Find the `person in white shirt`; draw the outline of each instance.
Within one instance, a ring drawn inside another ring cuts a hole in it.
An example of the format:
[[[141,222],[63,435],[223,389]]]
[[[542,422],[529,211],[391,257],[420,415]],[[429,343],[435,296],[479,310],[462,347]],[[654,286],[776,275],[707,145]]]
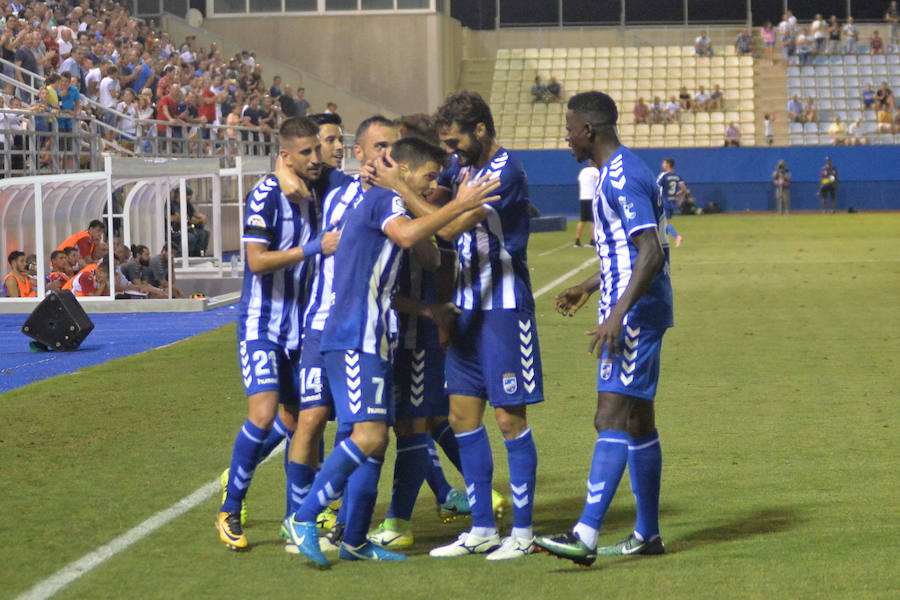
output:
[[[582,247],[581,237],[585,223],[590,223],[590,245],[594,246],[593,237],[594,239],[592,204],[600,178],[600,173],[594,160],[590,159],[589,164],[580,171],[578,177],[580,208],[580,219],[576,225],[574,246],[578,247]]]
[[[665,105],[665,109],[667,114],[667,121],[670,123],[676,123],[678,122],[681,110],[681,106],[676,96],[671,96],[669,102]]]
[[[811,31],[815,46],[814,47],[814,52],[818,55],[823,53],[827,34],[827,24],[821,14],[816,14],[815,19],[811,25]]]
[[[112,111],[115,107],[118,101],[119,89],[119,82],[117,77],[118,69],[114,64],[107,68],[106,75],[100,82],[99,87],[99,103],[105,109],[101,117],[102,122],[114,128],[117,122],[117,117]],[[112,129],[104,129],[104,137],[109,140],[113,139],[116,132]]]
[[[857,52],[858,37],[859,33],[853,17],[848,17],[847,22],[843,28],[843,34],[846,41],[846,47],[845,49],[846,53],[853,54]]]
[[[99,66],[94,67],[92,60],[86,58],[84,62],[85,71],[84,82],[86,91],[85,96],[97,102],[99,93],[99,87],[102,77],[101,67]]]
[[[764,129],[767,145],[772,146],[774,141],[774,131],[773,124],[774,118],[769,114],[764,114]]]
[[[796,39],[796,48],[798,56],[799,64],[801,66],[810,64],[812,59],[812,55],[813,41],[808,29],[804,28]]]
[[[126,137],[125,142],[131,142],[137,136],[137,127],[136,118],[138,117],[134,91],[130,88],[126,88],[122,94],[122,99],[116,106],[116,110],[121,113],[129,116],[127,117],[118,117],[117,126]]]
[[[704,110],[708,110],[709,106],[710,96],[701,84],[698,91],[695,95],[693,107],[693,110],[697,111]]]
[[[846,139],[846,145],[868,145],[868,140],[865,136],[862,127],[862,118],[858,118],[852,123],[851,123],[848,129],[848,135]]]

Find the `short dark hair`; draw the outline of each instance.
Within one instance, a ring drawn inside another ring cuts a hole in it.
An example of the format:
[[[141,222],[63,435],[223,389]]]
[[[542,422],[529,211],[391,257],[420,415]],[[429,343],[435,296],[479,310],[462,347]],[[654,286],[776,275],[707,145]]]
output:
[[[61,250],[53,250],[50,255],[50,259],[51,263],[61,254],[65,255],[65,252]]]
[[[139,244],[135,244],[131,246],[131,252],[133,256],[138,256],[143,253],[144,250],[149,250],[147,246]]]
[[[670,167],[674,168],[675,164],[675,159],[673,158],[663,158],[663,161],[669,164]]]
[[[589,91],[576,94],[570,98],[567,105],[568,109],[578,114],[594,127],[615,125],[617,123],[618,113],[616,105],[613,99],[605,93],[597,91]]]
[[[109,254],[105,254],[97,264],[97,270],[102,270],[107,273],[109,273]]]
[[[68,256],[70,254],[74,252],[79,252],[78,248],[74,246],[70,246],[68,247],[64,247],[62,251]]]
[[[405,164],[412,169],[416,169],[429,162],[435,162],[441,167],[445,166],[448,155],[443,149],[422,139],[414,137],[406,137],[396,142],[391,149],[391,158],[395,161]]]
[[[386,127],[396,127],[396,123],[393,121],[382,115],[374,115],[362,121],[358,127],[355,134],[355,139],[358,141],[366,133],[368,129],[374,125],[378,125]]]
[[[310,115],[309,118],[320,126],[327,124],[333,124],[338,126],[342,126],[342,119],[337,113],[320,113],[318,114]]]
[[[319,125],[307,117],[290,117],[281,124],[279,131],[279,137],[283,140],[289,138],[294,138],[313,137],[317,136]]]
[[[395,121],[396,125],[404,129],[406,137],[416,137],[424,140],[434,145],[439,145],[439,140],[435,130],[434,121],[431,116],[423,113],[416,113],[402,116]]]
[[[89,230],[98,227],[102,228],[105,232],[106,226],[101,220],[95,219],[91,221],[90,222],[87,228]]]
[[[12,265],[12,263],[20,257],[24,257],[25,253],[21,251],[17,250],[11,252],[8,256],[8,264]]]
[[[496,136],[494,121],[489,107],[480,94],[463,90],[446,98],[445,102],[437,109],[435,116],[435,127],[451,126],[454,121],[465,134],[473,132],[478,123],[483,123],[488,133],[492,137]]]

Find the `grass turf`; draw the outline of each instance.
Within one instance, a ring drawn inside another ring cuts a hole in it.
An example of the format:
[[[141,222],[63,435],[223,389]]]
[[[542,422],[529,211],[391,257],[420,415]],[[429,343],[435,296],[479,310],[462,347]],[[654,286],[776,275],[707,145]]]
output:
[[[898,596],[900,585],[896,572],[898,524],[896,485],[897,429],[892,415],[898,390],[900,260],[895,246],[900,214],[857,215],[721,216],[675,219],[685,244],[671,253],[677,324],[665,337],[657,416],[663,447],[662,529],[669,553],[666,557],[600,560],[590,571],[542,555],[495,565],[478,558],[431,560],[426,551],[465,530],[466,521],[438,524],[430,491],[424,486],[414,518],[415,545],[406,564],[338,564],[328,573],[317,573],[283,552],[277,530],[285,501],[280,456],[258,470],[250,494],[249,553],[226,552],[213,529],[218,494],[63,589],[59,597],[227,597],[458,598],[495,596],[533,598],[660,593],[672,598]],[[235,358],[234,326],[227,326],[174,345],[31,385],[0,395],[0,459],[4,505],[0,517],[0,597],[12,597],[215,478],[229,460],[233,438],[247,412]],[[580,513],[593,440],[595,362],[586,353],[585,331],[593,325],[593,299],[573,320],[557,317],[550,306],[553,294],[589,274],[588,267],[537,299],[546,402],[528,411],[540,454],[535,519],[538,534],[566,530]],[[571,232],[533,235],[529,255],[535,291],[590,259],[591,250],[570,248]],[[633,498],[625,477],[608,516],[600,543],[624,538],[633,522]],[[489,425],[495,456],[495,486],[508,493],[505,454],[495,425]],[[389,454],[374,523],[384,515],[392,477]],[[452,484],[461,481],[445,460]]]

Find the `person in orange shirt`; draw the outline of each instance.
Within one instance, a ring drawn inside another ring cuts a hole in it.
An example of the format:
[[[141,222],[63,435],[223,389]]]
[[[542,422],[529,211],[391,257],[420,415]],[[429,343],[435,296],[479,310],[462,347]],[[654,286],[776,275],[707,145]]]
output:
[[[108,286],[109,272],[109,265],[108,258],[106,257],[99,262],[89,265],[82,270],[63,285],[63,289],[72,291],[78,297],[107,295],[109,292]]]
[[[51,253],[50,261],[51,265],[51,271],[47,277],[48,285],[48,289],[55,290],[61,289],[62,287],[74,274],[73,270],[68,260],[66,251],[62,250],[56,250]]]
[[[8,257],[8,262],[11,270],[4,278],[2,287],[3,295],[7,297],[36,297],[36,291],[33,287],[27,275],[26,256],[24,252],[18,251],[12,251]]]
[[[82,257],[87,263],[94,262],[102,256],[100,244],[106,229],[103,222],[95,219],[90,222],[86,230],[80,231],[68,237],[58,246],[57,250],[64,250],[68,247],[76,247],[79,251]]]

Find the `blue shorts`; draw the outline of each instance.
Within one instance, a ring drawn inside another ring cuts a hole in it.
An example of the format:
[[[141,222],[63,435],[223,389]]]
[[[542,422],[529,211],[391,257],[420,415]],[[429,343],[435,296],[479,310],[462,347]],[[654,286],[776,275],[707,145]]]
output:
[[[323,357],[334,402],[337,418],[340,424],[373,421],[385,421],[389,426],[393,424],[394,403],[393,392],[392,369],[390,361],[382,360],[379,356],[355,351],[339,351],[324,351]]]
[[[663,206],[665,213],[666,219],[671,219],[673,212],[679,212],[679,207],[676,201],[669,201],[667,200],[663,202]]]
[[[661,343],[665,330],[644,327],[632,328],[625,326],[620,343],[622,355],[609,359],[606,347],[598,364],[597,392],[609,392],[651,401],[655,398],[659,376]]]
[[[462,395],[488,399],[492,407],[531,404],[543,401],[542,372],[539,344],[534,314],[528,311],[510,310],[469,311],[464,309],[458,317],[453,331],[450,336],[450,348],[447,354],[445,370],[446,390],[449,395]]]
[[[261,392],[278,391],[280,403],[294,405],[298,404],[297,373],[299,362],[299,352],[287,350],[275,343],[268,340],[255,340],[251,341],[239,340],[239,357],[242,380],[248,397]]]
[[[315,330],[309,330],[303,334],[299,366],[298,383],[300,403],[300,410],[323,406],[333,408],[334,402],[328,380],[323,357],[319,350],[322,332]]]
[[[444,353],[440,348],[411,350],[401,348],[395,352],[393,369],[395,386],[396,420],[445,416],[449,415],[449,402],[444,387]]]

